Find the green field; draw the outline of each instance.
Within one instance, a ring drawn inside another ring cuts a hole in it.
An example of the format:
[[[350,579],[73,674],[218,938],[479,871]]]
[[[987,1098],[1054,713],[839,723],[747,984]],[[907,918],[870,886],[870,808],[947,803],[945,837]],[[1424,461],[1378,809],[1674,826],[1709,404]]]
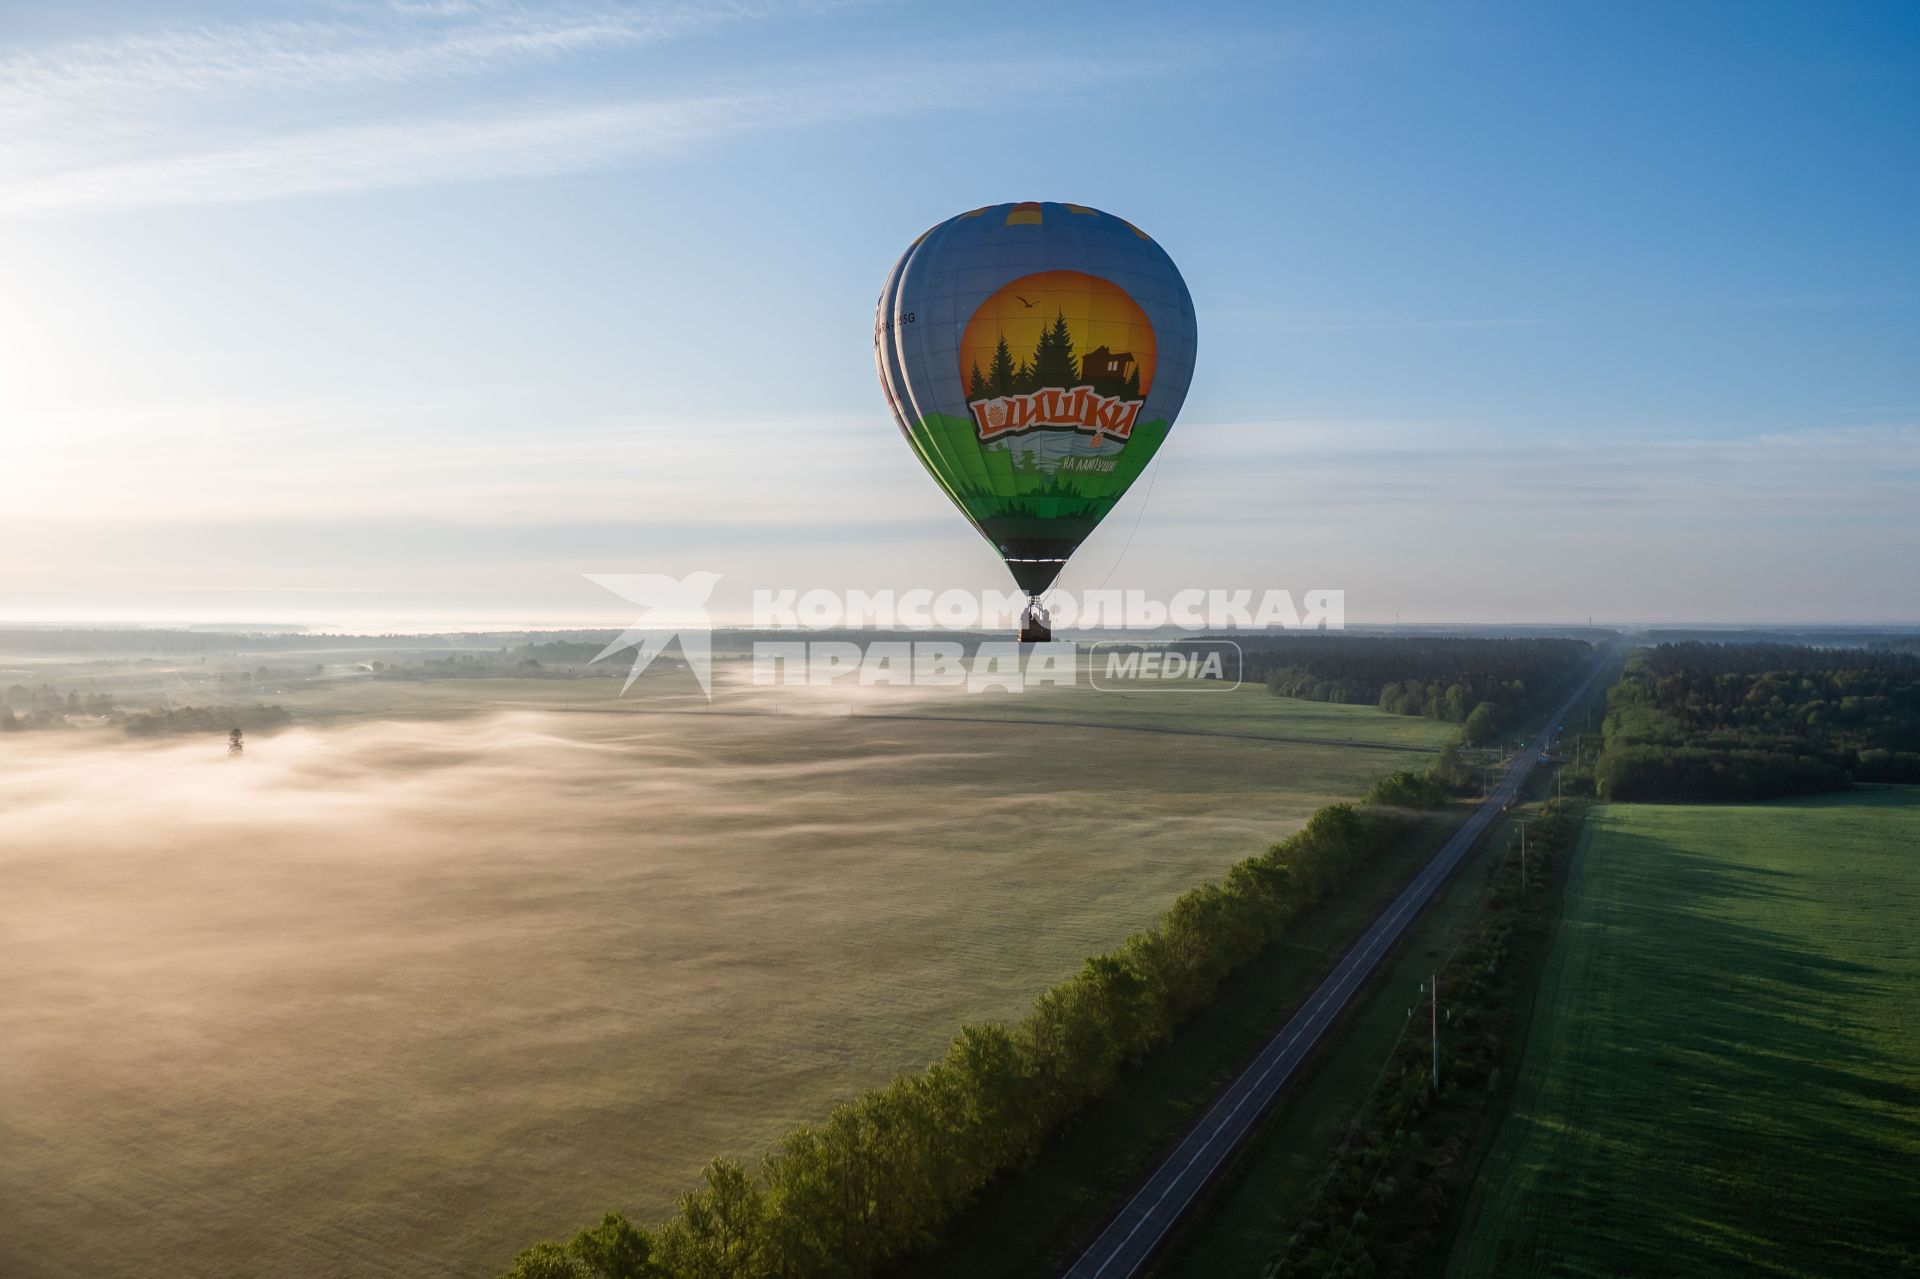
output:
[[[717,1152],[753,1157],[781,1130],[938,1053],[962,1021],[1016,1017],[1036,992],[1151,920],[1176,896],[1395,768],[1421,763],[1449,725],[1274,698],[1257,689],[1124,696],[1068,690],[1024,700],[719,686],[712,708],[669,671],[615,700],[618,680],[324,680],[248,693],[292,709],[297,724],[226,760],[224,735],[132,741],[109,727],[0,736],[0,1190],[0,1273],[13,1276],[146,1276],[161,1255],[174,1275],[438,1275],[491,1273],[530,1239],[566,1233],[610,1206],[656,1216]],[[209,696],[202,675],[182,669],[176,704]],[[158,678],[94,663],[88,680]]]
[[[1754,1274],[1815,1277],[1920,1273],[1920,878],[1920,790],[1874,789],[1831,798],[1743,807],[1607,806],[1596,808],[1569,886],[1566,915],[1540,994],[1512,1111],[1483,1170],[1480,1193],[1455,1253],[1453,1271],[1467,1276]]]

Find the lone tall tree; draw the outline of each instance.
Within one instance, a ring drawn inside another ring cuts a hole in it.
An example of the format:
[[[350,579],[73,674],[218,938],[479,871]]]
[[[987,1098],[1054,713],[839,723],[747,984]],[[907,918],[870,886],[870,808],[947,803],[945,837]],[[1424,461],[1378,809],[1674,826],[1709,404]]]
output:
[[[1032,370],[1035,388],[1069,388],[1081,383],[1080,370],[1073,351],[1074,345],[1062,310],[1057,310],[1055,323],[1041,333],[1036,346]]]
[[[1016,393],[1016,370],[1005,336],[1001,333],[986,376],[993,396],[1007,396]]]
[[[228,741],[228,754],[230,758],[242,756],[244,749],[243,731],[239,727],[235,727],[230,730]]]

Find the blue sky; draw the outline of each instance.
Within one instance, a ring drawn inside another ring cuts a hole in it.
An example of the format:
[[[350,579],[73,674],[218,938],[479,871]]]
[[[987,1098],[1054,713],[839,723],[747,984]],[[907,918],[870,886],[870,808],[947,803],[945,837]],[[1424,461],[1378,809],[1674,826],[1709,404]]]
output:
[[[1344,588],[1352,620],[1920,621],[1920,11],[1910,6],[1234,6],[807,4],[453,4],[0,6],[0,527],[0,616],[414,622],[619,622],[622,607],[581,573],[723,571],[722,606],[754,586],[1003,587],[1001,569],[900,443],[874,382],[869,333],[878,285],[906,242],[952,212],[1006,199],[1065,199],[1113,210],[1153,233],[1183,268],[1200,318],[1199,370],[1163,458],[1080,553],[1062,586]]]

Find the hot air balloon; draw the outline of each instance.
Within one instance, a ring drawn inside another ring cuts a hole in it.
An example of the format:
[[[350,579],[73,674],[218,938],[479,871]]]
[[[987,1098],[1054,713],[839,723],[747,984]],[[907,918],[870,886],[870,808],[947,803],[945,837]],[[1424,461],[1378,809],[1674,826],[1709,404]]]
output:
[[[1189,388],[1196,350],[1196,317],[1184,282],[1165,250],[1130,222],[1087,206],[1026,201],[976,209],[940,223],[913,241],[891,272],[879,298],[874,337],[878,374],[898,427],[923,464],[956,506],[997,551],[1030,601],[1021,638],[1044,637],[1030,621],[1070,557],[1135,481],[1167,437]]]

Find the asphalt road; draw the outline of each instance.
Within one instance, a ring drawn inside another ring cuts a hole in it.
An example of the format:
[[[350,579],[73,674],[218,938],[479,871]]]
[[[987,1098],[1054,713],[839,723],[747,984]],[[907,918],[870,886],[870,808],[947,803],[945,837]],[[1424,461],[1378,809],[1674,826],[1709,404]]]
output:
[[[1201,1191],[1256,1126],[1271,1103],[1452,871],[1497,817],[1504,804],[1515,797],[1560,724],[1610,664],[1604,653],[1586,678],[1509,767],[1498,786],[1344,956],[1307,1001],[1231,1083],[1102,1231],[1090,1247],[1064,1273],[1065,1279],[1128,1279],[1144,1267]]]

